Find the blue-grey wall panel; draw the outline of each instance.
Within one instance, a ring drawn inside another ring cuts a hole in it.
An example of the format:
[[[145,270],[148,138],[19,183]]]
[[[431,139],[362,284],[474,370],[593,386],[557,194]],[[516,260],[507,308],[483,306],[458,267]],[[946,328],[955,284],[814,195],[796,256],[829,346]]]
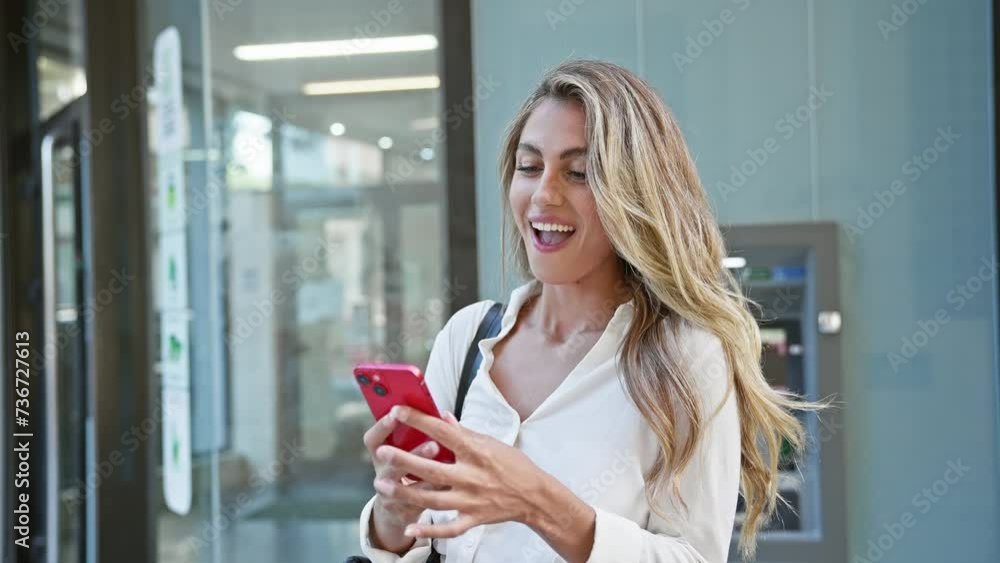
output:
[[[988,563],[1000,561],[997,423],[995,189],[991,9],[987,0],[889,0],[826,2],[763,0],[563,1],[576,11],[550,25],[545,11],[559,14],[560,1],[480,2],[474,4],[475,71],[502,83],[496,93],[480,103],[477,119],[477,175],[480,266],[483,296],[499,297],[499,209],[495,165],[501,134],[517,105],[546,68],[574,55],[603,57],[640,71],[674,108],[722,222],[751,224],[822,219],[841,223],[842,301],[845,315],[843,420],[847,423],[849,554],[872,562],[868,548],[908,511],[917,523],[878,557],[882,563],[961,561]],[[735,192],[723,193],[733,171],[771,136],[779,146]],[[833,93],[807,113],[815,128],[804,125],[788,136],[787,116],[809,102],[811,87]],[[959,461],[970,469],[939,496],[947,469]]]

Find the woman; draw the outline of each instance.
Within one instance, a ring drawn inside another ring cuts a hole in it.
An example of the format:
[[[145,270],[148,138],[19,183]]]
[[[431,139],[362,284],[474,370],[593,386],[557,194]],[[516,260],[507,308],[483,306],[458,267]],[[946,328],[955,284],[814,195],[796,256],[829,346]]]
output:
[[[569,61],[550,71],[526,101],[508,131],[500,161],[506,226],[520,271],[529,282],[512,291],[498,336],[482,340],[482,369],[468,392],[461,425],[449,413],[441,421],[402,406],[376,423],[365,436],[376,470],[375,495],[361,514],[361,541],[373,562],[424,562],[433,547],[450,563],[479,562],[665,563],[726,561],[740,492],[748,509],[739,544],[744,556],[753,556],[756,532],[774,509],[777,496],[777,464],[783,440],[801,452],[804,431],[789,410],[813,406],[772,389],[762,376],[760,334],[743,295],[722,264],[724,244],[679,128],[649,85],[627,70],[607,62]],[[441,411],[453,411],[462,357],[490,303],[485,300],[456,312],[437,337],[426,372],[428,386]],[[410,453],[381,444],[400,422],[422,430],[432,439]],[[439,444],[456,452],[456,464],[433,462]],[[416,484],[402,478],[406,473],[422,477]]]

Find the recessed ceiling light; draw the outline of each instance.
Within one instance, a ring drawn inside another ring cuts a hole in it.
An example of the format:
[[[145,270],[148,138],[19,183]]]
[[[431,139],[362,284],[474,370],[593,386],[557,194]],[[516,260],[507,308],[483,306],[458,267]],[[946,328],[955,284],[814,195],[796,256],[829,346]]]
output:
[[[439,124],[439,118],[435,116],[421,118],[415,119],[410,122],[410,128],[414,130],[425,130],[438,128]]]
[[[237,59],[245,61],[262,61],[307,58],[348,56],[352,55],[427,51],[437,48],[438,42],[434,35],[425,34],[419,35],[373,38],[360,38],[339,40],[240,45],[232,51]]]
[[[441,85],[438,77],[434,75],[401,77],[360,80],[352,80],[306,83],[303,87],[303,93],[307,95],[329,95],[367,93],[427,89],[436,89]]]
[[[426,147],[421,149],[420,153],[420,157],[425,161],[431,161],[434,157],[434,149],[430,147]]]
[[[745,267],[747,263],[746,259],[743,257],[727,257],[722,260],[722,264],[724,268],[731,269],[737,269]]]
[[[343,123],[335,122],[330,127],[330,133],[335,136],[340,136],[344,134],[346,130],[346,128]]]
[[[382,136],[384,137],[379,138],[377,143],[379,147],[386,150],[391,148],[393,146],[393,142],[392,138],[387,136]]]

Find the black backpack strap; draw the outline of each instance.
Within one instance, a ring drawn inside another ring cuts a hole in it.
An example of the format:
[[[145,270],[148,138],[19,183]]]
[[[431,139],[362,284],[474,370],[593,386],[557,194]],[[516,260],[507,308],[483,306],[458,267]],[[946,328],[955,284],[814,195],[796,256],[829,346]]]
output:
[[[494,303],[487,312],[480,324],[467,352],[463,366],[456,399],[454,414],[457,420],[461,418],[465,398],[481,363],[482,359],[479,349],[479,343],[482,339],[496,336],[499,332],[501,327],[504,308],[504,303]],[[425,563],[441,563],[441,557],[435,548],[432,541],[431,547],[432,551]]]
[[[504,308],[504,303],[494,303],[487,312],[480,324],[467,352],[463,366],[455,404],[454,414],[457,420],[461,418],[464,402],[468,391],[481,363],[482,359],[479,349],[479,344],[482,339],[496,336],[499,332],[501,327]]]

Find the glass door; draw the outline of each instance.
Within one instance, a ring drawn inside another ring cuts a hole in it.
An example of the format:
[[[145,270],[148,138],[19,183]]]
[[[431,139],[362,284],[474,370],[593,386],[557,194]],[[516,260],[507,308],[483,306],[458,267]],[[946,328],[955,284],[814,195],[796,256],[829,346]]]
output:
[[[44,347],[45,479],[45,525],[47,541],[46,560],[50,563],[75,563],[85,561],[86,511],[92,480],[84,473],[88,422],[87,412],[86,321],[100,303],[84,303],[85,258],[83,242],[82,205],[83,188],[79,163],[81,132],[81,99],[65,107],[42,124],[43,138],[41,145],[43,289],[44,313]],[[33,412],[40,412],[38,404]]]
[[[423,364],[454,300],[474,300],[475,288],[450,273],[476,257],[451,255],[450,223],[474,223],[474,209],[451,217],[447,147],[458,135],[446,101],[441,3],[354,0],[334,3],[310,0],[219,2],[143,2],[148,62],[156,79],[148,99],[150,223],[153,303],[163,336],[170,314],[180,317],[188,352],[169,368],[170,338],[160,338],[159,380],[179,366],[189,373],[190,408],[189,505],[179,510],[164,502],[157,515],[157,560],[161,563],[202,562],[339,561],[358,553],[358,515],[372,493],[373,470],[361,437],[374,420],[350,374],[354,364],[368,359]],[[163,74],[159,46],[171,36],[175,72]],[[167,221],[172,200],[184,211],[177,221]],[[185,300],[172,299],[174,282],[187,289]]]

